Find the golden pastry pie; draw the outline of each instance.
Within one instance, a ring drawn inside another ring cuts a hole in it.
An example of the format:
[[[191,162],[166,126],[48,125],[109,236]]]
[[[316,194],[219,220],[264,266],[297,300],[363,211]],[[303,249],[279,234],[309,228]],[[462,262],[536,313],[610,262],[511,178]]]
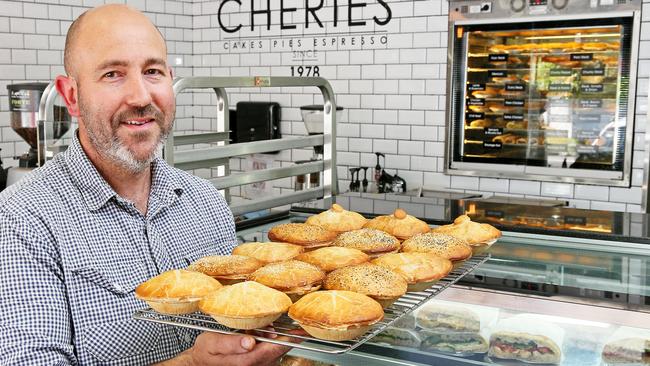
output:
[[[358,293],[347,291],[319,291],[306,295],[290,307],[288,315],[294,320],[308,333],[314,337],[321,339],[337,341],[353,339],[365,333],[374,324],[383,319],[384,313],[381,305],[369,297]]]
[[[348,211],[338,204],[334,203],[330,209],[310,217],[306,220],[306,224],[320,226],[324,228],[339,233],[359,229],[363,227],[368,220],[364,217],[356,212]]]
[[[294,259],[315,265],[325,272],[330,272],[336,269],[348,266],[364,263],[369,261],[369,256],[358,249],[334,246],[317,249],[299,255]]]
[[[161,313],[170,314],[185,314],[192,313],[198,310],[199,301],[205,296],[223,287],[216,279],[201,273],[180,269],[182,270],[171,270],[154,277],[139,285],[135,290],[135,297],[144,301],[155,310]]]
[[[404,240],[409,238],[416,234],[429,232],[430,229],[427,223],[411,215],[409,215],[403,209],[397,208],[392,215],[378,216],[369,221],[365,226],[367,228],[371,228],[384,231],[396,237],[401,240]]]
[[[472,253],[472,248],[465,240],[446,234],[430,232],[432,233],[419,234],[403,242],[401,252],[416,252],[431,253],[453,261],[459,261],[471,257]]]
[[[319,268],[314,265],[308,263],[295,260],[271,263],[264,266],[257,270],[248,277],[249,281],[254,281],[283,292],[289,296],[294,301],[298,300],[303,295],[320,289],[322,282],[325,277],[325,273]]]
[[[461,215],[455,219],[453,223],[448,225],[445,225],[432,229],[432,232],[442,233],[454,236],[465,240],[468,244],[473,245],[491,244],[501,236],[501,232],[491,225],[483,223],[479,223],[471,221],[470,217],[466,215]]]
[[[336,270],[328,274],[324,282],[323,287],[328,290],[345,290],[360,293],[369,296],[378,302],[384,307],[389,306],[407,292],[407,283],[405,279],[398,274],[386,268],[368,263],[360,265],[345,267]]]
[[[199,304],[199,309],[204,313],[209,315],[222,324],[231,328],[240,329],[252,329],[267,326],[281,316],[291,306],[292,302],[286,294],[253,281],[246,281],[222,288],[203,298]]]
[[[268,236],[269,240],[279,242],[284,242],[301,245],[306,248],[314,248],[318,247],[329,246],[336,237],[338,233],[319,226],[302,223],[287,223],[278,225],[270,229]]]
[[[264,263],[268,263],[284,261],[291,259],[304,252],[304,247],[294,244],[278,242],[267,242],[265,243],[255,242],[241,244],[234,248],[232,252],[233,255],[241,255],[254,258]]]
[[[217,279],[224,285],[228,285],[243,281],[253,272],[265,264],[252,257],[237,255],[216,255],[202,258],[191,264],[188,269],[192,271],[200,272]]]
[[[357,249],[367,254],[371,257],[374,257],[388,253],[397,252],[400,247],[400,241],[395,237],[383,231],[377,229],[363,228],[365,229],[356,230],[340,234],[331,245],[333,246]]]
[[[402,276],[408,282],[408,291],[423,291],[445,276],[451,271],[453,266],[451,260],[428,253],[422,253],[412,252],[410,253],[399,253],[387,254],[378,258],[373,260],[372,263],[386,268]]]

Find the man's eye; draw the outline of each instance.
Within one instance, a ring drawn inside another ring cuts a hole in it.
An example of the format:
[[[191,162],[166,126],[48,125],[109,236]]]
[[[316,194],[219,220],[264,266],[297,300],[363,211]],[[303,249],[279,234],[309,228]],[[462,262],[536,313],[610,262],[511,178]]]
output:
[[[118,75],[117,74],[115,71],[112,71],[108,72],[104,74],[104,78],[114,78]]]
[[[150,75],[162,75],[162,72],[160,70],[156,69],[150,69],[146,70],[145,74]]]

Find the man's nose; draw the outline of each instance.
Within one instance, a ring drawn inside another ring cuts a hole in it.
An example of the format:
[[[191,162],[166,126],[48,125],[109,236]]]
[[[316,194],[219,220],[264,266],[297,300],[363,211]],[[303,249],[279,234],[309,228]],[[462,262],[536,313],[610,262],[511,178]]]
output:
[[[143,107],[151,104],[152,99],[151,94],[143,77],[141,75],[130,78],[127,84],[126,103],[132,106],[137,107]]]

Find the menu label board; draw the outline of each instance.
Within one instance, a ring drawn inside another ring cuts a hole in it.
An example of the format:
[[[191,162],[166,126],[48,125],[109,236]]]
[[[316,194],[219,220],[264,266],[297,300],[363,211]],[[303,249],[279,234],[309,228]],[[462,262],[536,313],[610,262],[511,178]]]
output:
[[[470,113],[466,113],[466,120],[483,119],[484,117],[484,113],[480,112],[468,112]]]
[[[509,73],[505,70],[490,70],[488,71],[488,75],[490,78],[495,77],[506,77],[508,74]]]
[[[576,122],[589,123],[598,123],[602,120],[600,115],[586,114],[579,114],[575,115]]]
[[[581,140],[588,139],[594,139],[598,137],[599,133],[599,131],[593,130],[581,130],[577,132],[576,137]]]
[[[589,93],[593,93],[602,92],[603,90],[603,84],[582,84],[581,87],[581,91],[584,92]]]
[[[600,99],[580,99],[582,100],[578,100],[578,106],[581,108],[601,108],[602,106],[602,100]]]
[[[484,91],[485,89],[485,84],[475,83],[471,83],[473,84],[468,84],[468,90],[471,91]]]
[[[593,146],[585,145],[578,145],[576,148],[576,152],[579,154],[590,155],[597,154],[598,152],[597,148]]]
[[[500,142],[485,142],[484,140],[483,144],[483,148],[486,149],[502,149],[502,143]]]
[[[489,54],[488,59],[491,62],[506,62],[508,59],[508,55],[506,54]]]
[[[495,210],[486,210],[485,212],[485,216],[490,217],[498,218],[502,218],[504,217],[504,213],[503,211]]]
[[[564,218],[564,222],[565,224],[578,225],[586,225],[587,221],[586,217],[572,216],[565,216]]]
[[[571,84],[561,83],[553,83],[549,84],[549,91],[571,91],[572,87],[572,85]]]
[[[507,113],[509,114],[504,114],[503,117],[504,120],[514,120],[519,121],[524,120],[524,115],[522,114],[511,114]]]
[[[505,90],[510,91],[524,91],[525,89],[525,85],[523,84],[506,84],[505,86]]]
[[[504,106],[517,106],[521,107],[524,106],[525,102],[524,100],[520,99],[505,99],[504,102]]]
[[[571,76],[572,74],[572,70],[570,69],[552,69],[549,71],[549,75],[552,76]]]
[[[604,68],[588,68],[586,69],[582,69],[581,71],[581,75],[588,76],[601,76],[605,74],[605,72]]]
[[[484,130],[484,135],[491,136],[495,136],[502,135],[503,133],[503,128],[489,127],[485,127]]]
[[[468,101],[468,105],[473,106],[484,106],[485,104],[485,99],[483,98],[469,98]]]
[[[593,60],[593,54],[591,53],[582,53],[580,54],[571,54],[570,56],[570,60],[573,61],[589,61]]]

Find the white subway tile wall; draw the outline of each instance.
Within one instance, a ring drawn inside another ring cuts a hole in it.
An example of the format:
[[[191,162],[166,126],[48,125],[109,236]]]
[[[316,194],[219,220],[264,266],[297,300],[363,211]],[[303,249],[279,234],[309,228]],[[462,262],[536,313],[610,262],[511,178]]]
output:
[[[28,147],[10,128],[6,85],[26,81],[48,81],[63,71],[62,62],[65,33],[73,19],[90,7],[110,2],[126,3],[145,12],[160,28],[168,42],[169,59],[178,76],[248,76],[252,75],[297,76],[301,65],[303,76],[311,76],[318,65],[317,74],[329,80],[337,97],[337,103],[346,109],[337,126],[337,155],[341,180],[350,180],[348,168],[361,165],[372,166],[376,163],[374,152],[386,153],[385,168],[407,180],[408,187],[431,186],[485,194],[567,199],[573,207],[637,211],[641,208],[641,188],[644,178],[645,137],[650,67],[650,1],[644,0],[639,72],[633,165],[631,188],[611,188],[600,186],[518,180],[449,176],[444,175],[447,38],[447,0],[368,2],[365,7],[352,9],[352,20],[366,25],[349,25],[347,10],[339,10],[335,25],[332,0],[326,0],[316,16],[308,15],[309,25],[305,24],[305,14],[302,9],[284,14],[284,25],[295,25],[295,29],[280,29],[279,2],[271,2],[271,24],[267,29],[264,15],[257,15],[252,30],[247,2],[231,2],[222,8],[222,19],[218,17],[220,2],[212,0],[80,0],[46,1],[8,0],[0,8],[0,156],[6,166],[17,164],[11,157],[24,151]],[[322,98],[315,88],[272,88],[272,90],[228,90],[232,109],[238,101],[278,101],[282,107],[282,135],[306,134],[298,108],[306,104],[322,103]],[[176,131],[208,130],[215,128],[215,98],[210,92],[194,92],[178,98]],[[277,156],[286,164],[312,155],[310,149],[288,151]],[[227,28],[242,23],[239,33],[226,33],[220,29],[220,19]],[[387,22],[386,6],[391,8],[391,20]],[[264,8],[266,3],[258,0],[255,7]],[[290,188],[286,180],[278,183]],[[366,204],[355,200],[355,206]],[[211,174],[209,169],[199,174]]]

